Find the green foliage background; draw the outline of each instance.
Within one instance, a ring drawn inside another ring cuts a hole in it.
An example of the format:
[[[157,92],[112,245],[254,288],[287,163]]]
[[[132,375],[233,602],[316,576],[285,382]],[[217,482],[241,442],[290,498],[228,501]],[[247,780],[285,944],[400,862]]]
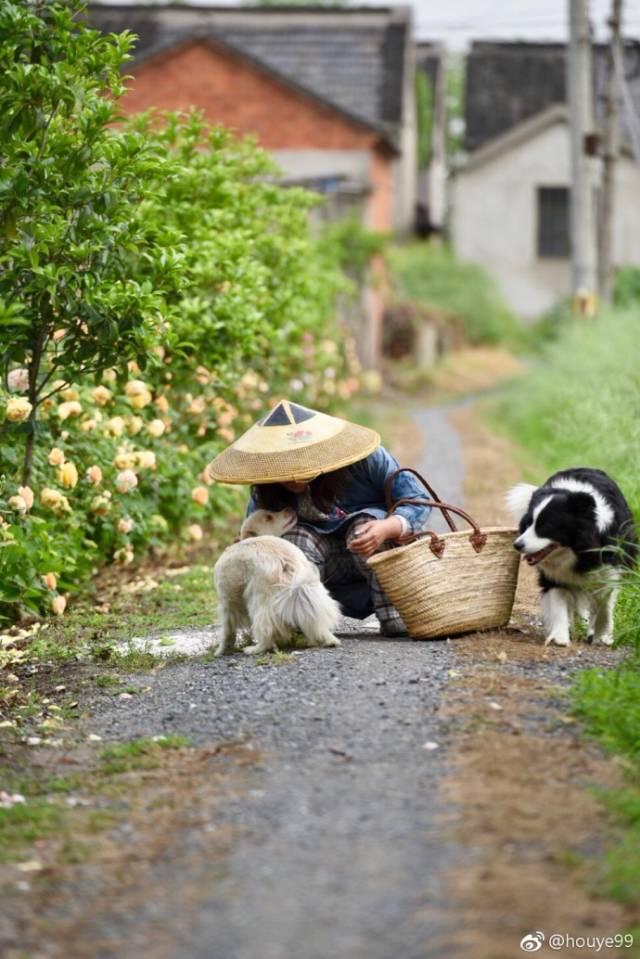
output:
[[[460,322],[470,342],[476,344],[505,342],[518,343],[522,338],[521,325],[506,305],[492,280],[479,266],[458,260],[447,246],[414,242],[391,247],[388,253],[393,289],[400,299],[413,301],[439,310]]]
[[[131,36],[102,36],[83,25],[79,1],[0,5],[0,145],[3,157],[0,179],[0,621],[47,610],[55,596],[77,591],[94,569],[116,557],[123,562],[197,534],[237,503],[238,490],[208,485],[204,465],[283,394],[329,410],[357,389],[357,365],[350,340],[336,327],[335,302],[349,287],[341,266],[362,243],[354,232],[318,235],[310,231],[308,211],[317,200],[302,190],[286,190],[276,184],[277,172],[267,154],[250,141],[237,142],[225,130],[208,128],[199,116],[140,117],[129,123],[114,123]],[[76,470],[78,482],[70,481],[48,459],[54,446]],[[25,482],[36,498],[32,510],[17,509],[15,497]],[[127,468],[135,471],[137,486],[122,492],[117,479]],[[17,392],[9,383],[19,369],[28,372],[29,388]],[[29,400],[30,416],[14,421],[15,399]],[[67,499],[52,509],[41,500],[45,488]],[[97,486],[88,480],[87,470],[98,465],[103,475]],[[56,575],[56,589],[42,585],[47,573]]]

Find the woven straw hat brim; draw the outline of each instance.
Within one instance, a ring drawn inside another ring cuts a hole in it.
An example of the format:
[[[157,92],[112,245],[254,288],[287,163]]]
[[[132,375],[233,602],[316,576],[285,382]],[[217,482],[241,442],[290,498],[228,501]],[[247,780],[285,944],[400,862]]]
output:
[[[381,437],[374,430],[344,421],[344,427],[335,435],[328,439],[293,449],[255,453],[239,450],[233,444],[217,456],[207,467],[211,479],[230,484],[257,484],[287,482],[302,482],[349,465],[365,458],[381,444]]]

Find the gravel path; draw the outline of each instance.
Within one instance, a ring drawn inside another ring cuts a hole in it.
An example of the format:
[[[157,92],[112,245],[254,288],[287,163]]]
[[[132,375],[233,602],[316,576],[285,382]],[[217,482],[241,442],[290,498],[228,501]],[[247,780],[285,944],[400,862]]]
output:
[[[223,822],[238,836],[204,899],[180,922],[179,947],[162,953],[163,959],[436,959],[458,955],[453,945],[461,921],[447,895],[447,876],[453,867],[469,868],[469,854],[451,839],[449,827],[456,815],[443,798],[443,782],[448,769],[448,749],[465,717],[441,719],[450,680],[476,668],[475,658],[458,655],[461,643],[380,640],[374,617],[362,623],[343,621],[341,649],[297,651],[285,662],[262,665],[241,655],[209,662],[194,658],[145,676],[145,693],[126,699],[104,695],[95,698],[91,727],[106,740],[124,740],[161,734],[186,736],[194,745],[246,739],[261,757],[250,770],[246,792],[224,796]],[[436,407],[411,414],[425,435],[425,453],[418,467],[445,501],[462,503],[463,462],[460,439],[447,418],[448,407]],[[543,661],[512,660],[503,666],[504,673],[564,686],[575,670],[594,663],[613,665],[620,653],[580,645]],[[199,654],[213,642],[216,628],[172,632],[172,652]],[[567,737],[564,724],[551,729],[546,711],[537,708],[522,717],[522,728],[539,735]],[[129,937],[131,920],[105,916],[104,935]],[[153,897],[143,902],[139,919],[155,918]],[[176,882],[193,877],[173,876],[171,862],[160,867]],[[440,516],[436,528],[446,529]]]
[[[154,734],[184,734],[196,744],[247,736],[262,755],[247,797],[226,808],[225,819],[243,831],[222,880],[191,926],[190,939],[181,943],[179,959],[283,959],[287,957],[359,959],[415,959],[441,955],[435,943],[447,934],[448,922],[443,877],[460,852],[443,837],[444,808],[437,789],[446,767],[446,739],[437,713],[452,660],[450,644],[345,638],[341,649],[303,652],[284,665],[260,666],[240,655],[210,664],[195,662],[169,667],[150,678],[150,692],[125,702],[112,701],[98,709],[91,726],[105,738],[123,739]]]
[[[435,406],[412,412],[411,417],[421,430],[425,440],[425,449],[417,469],[429,482],[432,487],[442,500],[457,505],[463,505],[463,481],[464,475],[461,440],[449,420],[446,412],[453,406]],[[441,513],[435,512],[429,527],[439,532],[448,532],[449,529]]]
[[[446,768],[446,739],[438,714],[453,659],[449,643],[378,640],[375,619],[360,624],[344,620],[342,649],[301,652],[284,665],[259,665],[241,655],[210,663],[195,661],[169,667],[149,677],[146,694],[123,701],[105,697],[96,702],[91,728],[106,739],[122,740],[157,734],[183,734],[196,744],[245,737],[263,754],[247,798],[226,807],[225,818],[243,831],[222,879],[180,943],[179,959],[324,959],[423,959],[442,955],[442,943],[450,932],[444,876],[462,854],[446,837],[446,812],[438,789]],[[421,464],[443,496],[460,500],[462,466],[458,441],[441,408],[415,415],[426,434],[427,462]],[[175,650],[197,650],[212,641],[211,629],[173,634]]]

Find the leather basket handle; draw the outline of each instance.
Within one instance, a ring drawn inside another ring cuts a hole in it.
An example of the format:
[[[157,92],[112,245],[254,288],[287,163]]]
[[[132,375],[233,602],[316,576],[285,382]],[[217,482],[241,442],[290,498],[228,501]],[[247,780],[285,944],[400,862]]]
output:
[[[446,511],[449,510],[462,518],[471,526],[473,531],[469,537],[469,541],[476,553],[480,553],[487,541],[487,536],[481,530],[478,524],[470,515],[460,508],[437,500],[404,498],[393,503],[393,508],[403,505],[418,505],[434,507],[440,509],[446,519]],[[411,542],[426,536],[430,539],[430,548],[436,556],[441,557],[446,545],[446,541],[438,536],[434,531],[427,531],[414,536],[405,542]]]
[[[388,514],[392,513],[393,509],[398,504],[393,502],[393,484],[397,476],[403,472],[410,472],[418,479],[428,492],[432,500],[441,503],[440,498],[424,477],[417,470],[410,468],[400,468],[388,477],[385,484],[385,499]],[[452,532],[456,532],[457,528],[453,520],[446,509],[442,509],[442,514]],[[422,505],[415,500],[416,505]]]

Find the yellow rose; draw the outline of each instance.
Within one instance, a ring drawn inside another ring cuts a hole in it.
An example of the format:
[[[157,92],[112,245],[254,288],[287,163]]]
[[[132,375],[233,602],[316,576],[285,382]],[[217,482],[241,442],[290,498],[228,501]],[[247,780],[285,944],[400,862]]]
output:
[[[129,380],[124,389],[127,399],[131,399],[135,396],[139,396],[149,392],[149,388],[146,383],[143,383],[142,380]]]
[[[71,512],[71,507],[67,499],[64,495],[53,489],[45,487],[41,492],[41,502],[44,507],[50,509],[58,515],[62,515]]]
[[[156,469],[156,454],[152,451],[140,451],[135,454],[136,463],[139,469]]]
[[[161,437],[165,431],[165,425],[163,421],[159,419],[154,419],[149,423],[147,427],[147,431],[152,437],[157,438]]]
[[[6,408],[6,417],[7,421],[17,423],[26,421],[29,417],[33,408],[31,403],[25,398],[16,397],[8,400]]]
[[[197,542],[201,541],[203,538],[203,530],[199,524],[192,524],[188,526],[187,531],[189,537],[192,541]]]
[[[138,486],[138,479],[135,473],[130,469],[126,469],[120,472],[116,478],[116,487],[120,493],[126,493]]]
[[[8,389],[13,392],[24,392],[28,390],[29,384],[29,371],[25,368],[15,368],[8,373],[7,380]]]
[[[62,616],[66,608],[67,602],[66,597],[58,595],[60,596],[56,596],[52,599],[51,606],[53,613],[57,616]]]
[[[132,416],[127,419],[126,427],[127,431],[130,435],[136,435],[140,432],[144,425],[144,422],[142,418],[138,416]]]
[[[82,408],[79,402],[73,399],[72,401],[64,402],[58,406],[58,417],[63,421],[70,417],[79,416],[82,412]]]
[[[197,487],[192,490],[191,497],[193,501],[199,505],[203,506],[207,504],[209,499],[209,494],[208,490],[204,487]]]
[[[42,577],[43,582],[47,589],[51,590],[55,590],[57,587],[57,579],[54,573],[50,572],[51,573],[44,574]]]
[[[27,506],[25,501],[21,495],[15,495],[10,497],[8,502],[10,507],[15,511],[23,514],[27,512]]]
[[[93,498],[90,509],[95,515],[104,516],[108,514],[112,507],[110,496],[111,495],[106,492]]]
[[[115,416],[108,420],[106,424],[106,431],[116,437],[121,436],[125,428],[125,420],[120,416]]]
[[[105,387],[100,385],[95,388],[92,392],[92,396],[97,405],[104,406],[108,404],[112,398],[112,394],[110,390]]]
[[[115,370],[111,369],[102,372],[102,381],[109,383],[114,383],[117,378],[117,374]]]
[[[203,396],[192,399],[186,411],[191,414],[198,415],[202,414],[205,410],[206,406],[206,402]]]
[[[86,473],[86,477],[89,482],[93,485],[98,485],[102,481],[103,475],[101,468],[97,465],[93,465],[87,469]]]
[[[27,510],[31,509],[34,503],[34,494],[32,490],[29,486],[21,486],[18,490],[18,495],[20,495],[25,502]]]
[[[69,387],[60,392],[60,396],[63,400],[68,401],[75,401],[79,400],[80,396],[78,391],[75,388]]]
[[[136,395],[130,398],[130,402],[134,409],[142,409],[146,406],[152,402],[152,396],[150,391],[146,390],[145,392]]]
[[[129,517],[124,517],[119,520],[117,527],[118,531],[126,535],[132,531],[135,525],[134,521]]]
[[[226,410],[219,413],[217,420],[218,426],[222,427],[226,427],[230,426],[234,419],[234,413],[228,410]]]
[[[133,549],[129,546],[117,550],[114,554],[114,561],[121,565],[129,565],[132,561],[133,563],[134,555]]]
[[[97,424],[95,418],[91,418],[84,420],[80,423],[80,427],[81,431],[85,432],[89,432],[94,430]]]
[[[57,447],[53,447],[50,451],[48,457],[48,461],[51,466],[59,467],[63,465],[65,461],[65,455],[63,451]]]
[[[156,408],[159,412],[164,413],[168,412],[169,408],[169,404],[167,398],[163,395],[159,395],[154,402]]]
[[[130,450],[120,449],[113,460],[113,465],[120,470],[131,470],[136,464],[136,453]]]
[[[70,461],[66,461],[58,471],[57,475],[59,483],[64,487],[68,489],[73,489],[77,485],[78,479],[78,472],[74,463]]]

